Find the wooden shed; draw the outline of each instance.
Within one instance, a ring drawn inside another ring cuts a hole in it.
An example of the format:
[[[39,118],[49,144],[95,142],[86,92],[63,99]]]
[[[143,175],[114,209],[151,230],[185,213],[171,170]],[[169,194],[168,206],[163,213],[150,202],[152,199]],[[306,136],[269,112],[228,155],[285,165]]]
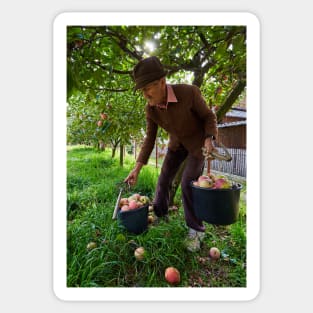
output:
[[[219,147],[219,143],[222,143],[228,150],[232,157],[232,161],[228,162],[215,160],[211,161],[211,169],[243,177],[247,176],[246,175],[246,112],[245,108],[234,108],[226,114],[222,121],[222,123],[218,124],[218,137],[216,141],[216,147],[222,154],[223,150]]]
[[[225,116],[222,121],[218,126],[218,138],[217,142],[223,143],[226,147],[231,148],[246,149],[246,108],[234,108],[228,112]]]
[[[224,145],[229,148],[247,149],[246,148],[246,121],[240,121],[236,122],[232,122],[221,124],[218,125],[218,138],[217,143],[221,142]]]

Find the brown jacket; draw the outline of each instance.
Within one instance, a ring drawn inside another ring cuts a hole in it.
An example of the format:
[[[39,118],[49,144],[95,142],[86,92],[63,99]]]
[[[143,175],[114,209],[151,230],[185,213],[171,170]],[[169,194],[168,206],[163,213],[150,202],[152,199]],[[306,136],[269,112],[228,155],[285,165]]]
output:
[[[202,158],[202,153],[201,148],[203,147],[206,136],[211,135],[217,138],[216,116],[208,107],[198,87],[193,85],[179,84],[172,86],[178,102],[172,102],[168,103],[167,110],[162,110],[154,106],[146,105],[146,136],[137,161],[146,164],[154,147],[158,126],[159,126],[169,133],[169,149],[175,151],[181,143],[194,157]]]

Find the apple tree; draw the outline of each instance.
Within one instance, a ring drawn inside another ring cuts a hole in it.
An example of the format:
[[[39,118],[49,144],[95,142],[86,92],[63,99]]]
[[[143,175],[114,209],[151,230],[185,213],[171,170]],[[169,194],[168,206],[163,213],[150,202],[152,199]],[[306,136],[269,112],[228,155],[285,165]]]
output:
[[[68,142],[80,142],[92,144],[97,144],[100,140],[112,146],[114,153],[117,146],[122,146],[129,143],[131,139],[138,139],[142,137],[145,129],[144,108],[144,101],[139,94],[133,92],[132,68],[140,59],[152,55],[158,55],[168,72],[167,78],[170,83],[188,82],[200,87],[210,107],[216,110],[219,121],[224,115],[244,93],[246,84],[246,28],[239,26],[107,26],[68,26],[67,35],[67,91],[68,113]],[[107,118],[101,121],[100,113],[105,113]]]

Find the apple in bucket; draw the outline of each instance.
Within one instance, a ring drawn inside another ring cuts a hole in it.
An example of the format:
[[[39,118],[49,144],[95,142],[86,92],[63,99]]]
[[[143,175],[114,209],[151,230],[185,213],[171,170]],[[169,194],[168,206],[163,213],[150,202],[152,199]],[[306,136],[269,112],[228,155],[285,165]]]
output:
[[[129,203],[129,208],[130,210],[138,208],[138,205],[136,200],[130,200]]]
[[[217,189],[227,189],[231,188],[231,183],[225,178],[219,178],[217,179],[216,179],[214,183],[214,187]]]

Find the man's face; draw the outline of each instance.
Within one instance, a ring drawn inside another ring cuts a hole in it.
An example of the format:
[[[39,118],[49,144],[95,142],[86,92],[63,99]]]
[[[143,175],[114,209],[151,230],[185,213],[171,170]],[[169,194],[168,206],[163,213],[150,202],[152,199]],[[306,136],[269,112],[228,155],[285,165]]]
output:
[[[156,105],[162,103],[164,103],[166,99],[166,95],[165,82],[164,78],[160,78],[162,79],[154,81],[141,88],[140,90],[142,93],[144,97],[148,102],[151,105]]]

